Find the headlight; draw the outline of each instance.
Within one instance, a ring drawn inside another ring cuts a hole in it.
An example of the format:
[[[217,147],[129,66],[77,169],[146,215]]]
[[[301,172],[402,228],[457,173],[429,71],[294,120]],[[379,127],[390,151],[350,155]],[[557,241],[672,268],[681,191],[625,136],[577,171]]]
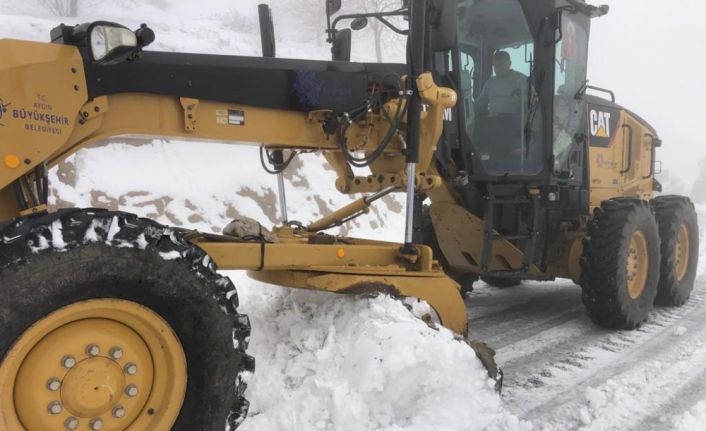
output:
[[[112,54],[119,52],[130,51],[136,49],[138,45],[138,41],[135,33],[127,28],[100,24],[92,28],[89,35],[89,44],[92,56],[94,61],[100,62],[104,60]]]
[[[137,30],[133,31],[122,25],[106,21],[97,21],[73,26],[62,24],[51,30],[51,39],[53,43],[57,43],[76,46],[80,51],[83,58],[87,61],[104,65],[116,64],[125,61],[133,61],[139,59],[143,47],[147,46],[155,40],[155,34],[146,24],[142,24]]]

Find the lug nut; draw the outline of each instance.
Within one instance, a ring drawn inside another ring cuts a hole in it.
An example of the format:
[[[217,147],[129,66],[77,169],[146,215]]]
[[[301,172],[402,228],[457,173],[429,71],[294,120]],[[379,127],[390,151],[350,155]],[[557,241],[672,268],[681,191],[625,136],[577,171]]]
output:
[[[55,402],[50,403],[48,407],[48,411],[53,415],[57,415],[61,413],[63,410],[63,408],[60,402],[55,401]]]
[[[102,429],[104,424],[103,423],[102,419],[98,418],[96,418],[91,420],[89,424],[89,428],[94,431],[97,431]]]
[[[87,346],[85,351],[88,356],[94,357],[99,355],[100,351],[100,350],[99,346],[92,344]]]
[[[117,347],[113,347],[112,349],[111,347],[110,354],[111,358],[118,360],[122,358],[123,356],[123,351],[121,348]]]
[[[137,386],[133,385],[130,385],[125,388],[125,392],[128,396],[133,397],[137,396],[139,391],[138,390]]]
[[[60,380],[56,378],[51,378],[47,383],[47,389],[51,391],[57,391],[61,388],[61,384]]]
[[[72,356],[68,356],[68,355],[63,357],[61,362],[63,367],[68,369],[73,368],[76,364],[76,359]]]
[[[75,430],[77,429],[79,425],[79,421],[77,418],[73,417],[69,417],[64,423],[65,428],[69,430]]]
[[[124,408],[121,406],[117,406],[113,409],[112,414],[114,418],[120,419],[124,417],[126,412],[125,408]]]
[[[129,375],[134,375],[136,374],[138,369],[136,364],[132,363],[128,363],[124,368],[124,372]]]

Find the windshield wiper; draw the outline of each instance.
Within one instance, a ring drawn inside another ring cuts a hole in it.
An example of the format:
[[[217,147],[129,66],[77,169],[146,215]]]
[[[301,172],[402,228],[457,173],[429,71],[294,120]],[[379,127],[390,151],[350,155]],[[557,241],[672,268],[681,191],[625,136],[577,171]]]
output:
[[[584,96],[588,88],[588,84],[589,80],[587,79],[585,80],[584,80],[579,88],[575,94],[574,97],[575,100],[581,100]]]

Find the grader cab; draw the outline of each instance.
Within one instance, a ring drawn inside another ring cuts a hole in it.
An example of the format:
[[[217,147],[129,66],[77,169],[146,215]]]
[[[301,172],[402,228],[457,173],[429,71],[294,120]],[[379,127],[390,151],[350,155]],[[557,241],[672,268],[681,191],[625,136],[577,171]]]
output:
[[[146,25],[134,31],[115,23],[99,22],[54,28],[50,44],[0,39],[0,363],[0,430],[180,430],[237,428],[247,415],[246,376],[254,370],[254,359],[247,354],[251,323],[239,312],[236,288],[215,269],[247,270],[254,279],[290,287],[351,294],[382,293],[428,301],[442,325],[464,338],[468,321],[461,291],[481,277],[492,284],[513,285],[525,280],[572,279],[581,284],[589,317],[600,326],[632,329],[646,320],[653,304],[682,305],[692,290],[698,256],[698,228],[692,203],[685,197],[652,195],[660,187],[654,178],[655,150],[661,143],[656,131],[638,116],[614,102],[588,95],[586,75],[590,21],[609,10],[577,0],[411,0],[390,12],[340,14],[340,1],[326,0],[328,41],[332,43],[332,62],[276,58],[270,8],[261,7],[262,58],[148,51],[155,35]],[[78,150],[107,138],[126,134],[261,145],[261,160],[269,172],[280,175],[299,150],[320,151],[338,174],[335,186],[341,193],[365,196],[321,219],[305,224],[287,221],[284,187],[280,187],[282,223],[270,230],[251,220],[234,220],[220,236],[167,226],[127,213],[94,209],[48,209],[47,171]],[[324,232],[363,213],[380,198],[391,193],[405,194],[406,236],[396,243],[329,235]],[[372,18],[408,37],[406,64],[370,64],[350,62],[352,29],[359,30]],[[353,168],[368,168],[368,175],[358,176]],[[490,355],[478,354],[493,369]]]

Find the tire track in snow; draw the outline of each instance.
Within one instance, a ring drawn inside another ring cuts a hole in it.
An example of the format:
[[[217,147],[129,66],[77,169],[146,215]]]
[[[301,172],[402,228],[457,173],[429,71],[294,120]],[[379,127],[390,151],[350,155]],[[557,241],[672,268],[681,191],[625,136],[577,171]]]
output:
[[[488,343],[497,350],[563,324],[585,314],[580,303],[580,292],[576,286],[566,289],[547,289],[540,286],[541,291],[533,294],[532,289],[536,287],[530,285],[525,287],[523,292],[516,296],[514,303],[505,308],[478,316],[474,315],[477,305],[472,298],[469,302],[469,315],[472,316],[469,323],[471,338],[479,338]],[[553,303],[552,307],[545,306],[549,302]]]
[[[645,417],[637,424],[630,429],[635,431],[650,430],[659,431],[665,431],[673,429],[674,425],[671,419],[676,416],[680,416],[687,412],[692,407],[702,400],[706,400],[706,368],[700,372],[691,376],[680,389],[670,396],[666,402],[660,403],[657,414],[651,414]],[[703,338],[703,332],[699,335]]]
[[[497,358],[506,375],[504,398],[508,406],[517,414],[528,419],[538,419],[542,422],[563,411],[562,407],[579,401],[585,405],[585,387],[599,385],[611,378],[673,352],[669,347],[673,343],[673,325],[678,324],[687,327],[690,333],[698,333],[706,327],[706,288],[696,289],[686,305],[680,308],[656,308],[647,323],[636,331],[614,331],[596,328],[586,316],[578,292],[572,300],[567,300],[572,294],[558,294],[556,300],[544,292],[534,295],[523,291],[525,306],[513,299],[504,320],[502,311],[488,313],[470,321],[472,330],[478,338],[488,341],[498,352]],[[690,400],[664,408],[669,411],[688,409]],[[700,276],[696,286],[704,286],[706,281]],[[570,292],[573,286],[565,286],[562,291]],[[472,316],[474,297],[469,302]],[[656,398],[665,401],[657,393]]]
[[[567,416],[571,418],[576,412],[571,409],[567,410],[562,406],[585,403],[585,391],[587,387],[598,386],[615,377],[642,367],[650,362],[666,356],[676,356],[673,337],[673,325],[677,323],[687,328],[690,339],[699,340],[698,334],[704,332],[706,325],[706,292],[703,288],[693,294],[693,298],[683,308],[657,309],[649,322],[637,331],[623,331],[619,332],[600,330],[571,341],[578,350],[558,352],[543,352],[544,366],[533,364],[515,369],[505,368],[506,374],[520,372],[517,379],[511,379],[506,395],[507,404],[512,410],[526,418],[545,422],[554,416]],[[655,394],[655,400],[663,399],[667,394],[663,391]],[[639,416],[630,418],[629,425],[639,420]],[[670,361],[679,361],[677,357]],[[702,370],[697,366],[695,371]]]

